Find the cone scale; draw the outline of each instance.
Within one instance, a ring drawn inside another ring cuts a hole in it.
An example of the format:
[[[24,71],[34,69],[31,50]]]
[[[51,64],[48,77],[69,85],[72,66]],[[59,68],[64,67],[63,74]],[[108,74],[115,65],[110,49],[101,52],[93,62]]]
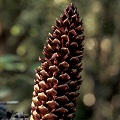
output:
[[[83,32],[82,21],[80,18],[79,14],[75,5],[71,3],[64,11],[63,15],[60,16],[60,20],[56,19],[56,25],[52,26],[53,34],[49,33],[49,36],[47,40],[47,44],[44,46],[43,53],[45,57],[46,58],[39,58],[42,64],[42,66],[37,68],[36,71],[36,78],[34,81],[34,88],[32,101],[31,108],[31,115],[30,120],[73,120],[75,116],[76,106],[76,100],[79,94],[77,91],[79,90],[81,83],[81,77],[80,73],[82,69],[82,65],[81,61],[83,56],[83,43],[84,37]]]

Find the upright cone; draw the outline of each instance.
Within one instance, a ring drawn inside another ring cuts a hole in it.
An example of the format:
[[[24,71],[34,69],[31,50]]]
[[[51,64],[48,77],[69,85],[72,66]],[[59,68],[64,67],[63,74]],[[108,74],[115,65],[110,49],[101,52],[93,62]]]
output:
[[[56,25],[52,26],[53,34],[49,33],[49,36],[47,40],[47,45],[44,46],[43,55],[44,53],[45,58],[40,58],[38,59],[42,62],[42,66],[37,68],[36,71],[36,79],[34,80],[35,86],[34,84],[34,89],[31,107],[32,107],[30,120],[72,120],[75,116],[74,111],[75,113],[76,100],[79,94],[77,91],[80,87],[81,81],[81,77],[80,73],[82,69],[82,65],[81,61],[83,56],[83,43],[84,37],[83,33],[82,20],[81,20],[78,12],[76,7],[71,3],[65,10],[62,16],[60,16],[60,20],[56,19]]]

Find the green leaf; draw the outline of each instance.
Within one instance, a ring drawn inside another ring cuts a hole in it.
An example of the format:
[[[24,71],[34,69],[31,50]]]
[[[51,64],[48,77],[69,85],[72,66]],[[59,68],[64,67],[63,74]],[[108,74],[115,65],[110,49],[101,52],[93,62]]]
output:
[[[15,55],[9,54],[7,54],[0,57],[0,63],[4,63],[8,62],[19,61],[21,60],[21,58]]]

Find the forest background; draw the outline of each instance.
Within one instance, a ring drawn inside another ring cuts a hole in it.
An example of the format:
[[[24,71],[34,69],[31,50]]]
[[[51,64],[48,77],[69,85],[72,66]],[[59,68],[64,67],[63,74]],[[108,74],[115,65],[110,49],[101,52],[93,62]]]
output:
[[[84,43],[85,45],[83,63],[82,80],[83,80],[80,91],[80,95],[77,101],[77,114],[74,120],[120,120],[120,0],[24,0],[26,1],[18,0],[0,0],[0,101],[11,101],[15,100],[19,101],[19,105],[9,105],[7,106],[9,110],[13,110],[16,112],[24,112],[30,114],[32,93],[35,75],[35,69],[42,64],[38,60],[39,56],[43,57],[42,53],[43,47],[46,42],[47,37],[49,32],[52,32],[51,27],[53,25],[55,25],[55,19],[59,17],[63,12],[67,5],[68,5],[72,2],[76,5],[79,11],[80,15],[83,20],[86,39]]]

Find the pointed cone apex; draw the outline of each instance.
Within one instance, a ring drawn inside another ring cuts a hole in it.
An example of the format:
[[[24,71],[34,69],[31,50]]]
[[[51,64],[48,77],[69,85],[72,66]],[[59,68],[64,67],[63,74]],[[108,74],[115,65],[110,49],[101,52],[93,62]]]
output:
[[[77,91],[80,87],[81,83],[81,77],[80,73],[82,69],[82,65],[81,61],[83,56],[83,41],[84,39],[82,21],[77,10],[77,9],[73,3],[71,3],[64,11],[63,15],[60,16],[60,19],[56,19],[56,25],[52,26],[53,33],[49,33],[49,36],[47,40],[47,44],[44,46],[43,53],[45,57],[46,58],[39,58],[39,60],[42,64],[42,66],[37,68],[36,71],[36,80],[34,80],[35,85],[34,86],[33,96],[32,101],[31,108],[32,106],[31,115],[31,119],[29,120],[73,120],[75,116],[74,111],[75,113],[76,100],[79,94]]]

